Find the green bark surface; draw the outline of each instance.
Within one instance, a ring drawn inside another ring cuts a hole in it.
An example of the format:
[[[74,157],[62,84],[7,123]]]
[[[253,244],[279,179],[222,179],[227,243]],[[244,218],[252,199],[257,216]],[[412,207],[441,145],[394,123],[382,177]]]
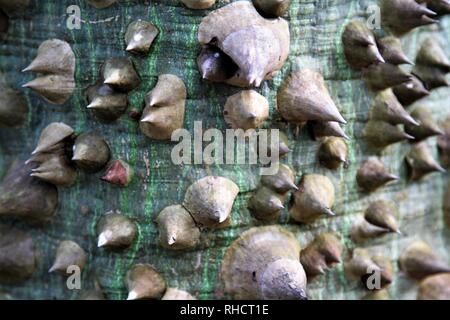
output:
[[[41,130],[51,122],[62,121],[73,127],[77,132],[94,131],[104,136],[112,149],[113,157],[124,159],[135,169],[136,175],[130,186],[122,190],[99,180],[101,173],[92,175],[80,173],[73,188],[59,188],[60,202],[57,214],[45,226],[37,227],[10,220],[1,221],[28,231],[33,236],[39,255],[38,269],[31,279],[17,286],[0,285],[0,291],[21,299],[72,299],[78,296],[80,292],[67,290],[65,278],[47,272],[52,263],[57,245],[63,240],[76,240],[89,254],[88,264],[83,273],[83,287],[88,288],[96,276],[109,299],[125,299],[127,294],[123,279],[128,268],[138,262],[152,263],[163,274],[169,286],[186,290],[201,299],[225,298],[219,276],[222,256],[232,241],[248,228],[262,224],[251,216],[245,205],[259,182],[258,166],[241,165],[172,165],[170,154],[174,143],[153,141],[143,135],[135,122],[125,115],[113,124],[100,123],[86,108],[85,89],[97,81],[100,66],[109,57],[131,56],[142,81],[140,87],[130,94],[130,108],[143,109],[145,94],[155,85],[158,74],[171,73],[183,78],[188,92],[185,127],[192,132],[195,120],[203,120],[203,128],[227,129],[222,113],[226,98],[241,89],[202,81],[196,66],[196,57],[198,52],[197,31],[200,21],[210,10],[191,11],[175,0],[121,1],[108,9],[98,10],[81,0],[33,0],[30,8],[11,20],[8,33],[0,45],[0,69],[14,87],[23,93],[31,111],[25,125],[17,129],[0,128],[0,177],[4,174],[14,159],[27,159],[37,142]],[[389,185],[370,195],[361,194],[356,187],[355,174],[361,160],[372,154],[361,136],[373,95],[365,86],[359,74],[350,70],[344,58],[340,37],[345,24],[353,19],[367,17],[366,8],[377,1],[335,0],[293,0],[285,19],[289,20],[291,35],[291,51],[285,66],[273,80],[264,82],[257,90],[268,99],[271,107],[271,118],[267,126],[285,129],[292,143],[293,150],[284,161],[294,167],[298,179],[305,173],[321,173],[331,178],[336,188],[335,217],[320,219],[308,225],[299,225],[292,222],[286,209],[277,222],[294,232],[303,247],[316,235],[327,230],[340,233],[348,250],[356,246],[348,237],[353,221],[374,199],[390,199],[397,202],[400,213],[399,221],[403,236],[388,235],[364,244],[370,250],[388,255],[395,264],[404,247],[413,239],[423,239],[435,248],[445,259],[449,260],[450,231],[444,227],[442,216],[442,201],[449,174],[434,174],[418,183],[407,182],[404,158],[410,147],[406,142],[384,149],[380,157],[389,169],[403,178],[397,183]],[[319,166],[316,155],[319,143],[311,140],[304,130],[295,138],[294,127],[280,123],[276,108],[276,91],[290,70],[299,67],[314,68],[322,72],[331,95],[348,123],[343,129],[353,138],[349,143],[349,168],[331,171]],[[160,247],[154,218],[164,207],[181,202],[188,186],[197,179],[207,175],[222,175],[238,183],[241,192],[234,205],[231,228],[203,232],[201,243],[195,250],[173,252]],[[41,42],[54,37],[70,43],[77,58],[76,89],[70,100],[62,106],[50,105],[31,90],[21,89],[21,85],[35,78],[35,74],[19,72],[32,61]],[[97,248],[95,226],[99,218],[109,210],[119,210],[136,221],[139,227],[139,236],[131,248],[117,253]],[[308,284],[309,293],[313,299],[360,299],[365,293],[356,282],[348,281],[341,265]],[[159,28],[160,33],[147,57],[128,55],[124,50],[124,34],[129,23],[137,19],[149,20]],[[446,52],[450,54],[450,17],[443,17],[440,25],[417,29],[402,38],[404,49],[410,59],[414,58],[421,42],[428,37],[441,37]],[[450,112],[450,88],[440,88],[418,103],[429,108],[437,120],[445,118]],[[395,281],[389,290],[393,299],[415,298],[417,284],[402,274],[397,267]],[[83,23],[80,30],[69,30],[66,26],[66,8],[73,4],[80,5]],[[218,0],[214,8],[221,7],[228,2]],[[436,155],[435,139],[428,139]]]

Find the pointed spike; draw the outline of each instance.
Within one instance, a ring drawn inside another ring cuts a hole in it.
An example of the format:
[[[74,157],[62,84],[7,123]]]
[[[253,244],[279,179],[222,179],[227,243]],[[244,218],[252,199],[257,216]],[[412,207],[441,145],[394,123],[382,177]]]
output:
[[[26,165],[22,162],[16,161],[11,167],[0,185],[0,217],[9,217],[13,216],[33,222],[44,222],[50,219],[55,213],[58,203],[58,189],[52,184],[43,182],[30,177],[30,171],[37,165],[33,163]],[[0,231],[5,232],[2,228],[0,223]],[[5,249],[1,247],[0,251]],[[0,238],[2,235],[0,232]]]
[[[20,72],[25,72],[32,71],[32,64],[29,65],[29,66],[21,70],[23,71]]]
[[[420,4],[413,0],[382,0],[380,4],[382,23],[384,27],[388,27],[393,33],[400,36],[415,28],[425,24],[425,19],[432,19],[427,15],[436,16],[435,12],[429,9],[424,5]]]
[[[403,106],[407,106],[420,99],[430,94],[430,91],[427,90],[421,80],[417,77],[413,75],[411,81],[404,83],[394,87],[393,91],[395,95],[398,100]]]
[[[33,71],[43,74],[65,75],[65,76],[73,78],[76,63],[74,54],[70,46],[67,42],[56,39],[46,40],[39,46],[36,58],[22,72]]]
[[[351,139],[347,134],[343,133],[343,138],[348,141],[352,140]]]
[[[48,271],[48,273],[52,273],[59,269],[61,267],[55,264],[51,266],[51,267]]]
[[[59,146],[59,144],[72,135],[74,131],[71,127],[63,123],[56,122],[51,123],[45,128],[41,132],[37,147],[35,149],[32,153],[32,155],[36,155],[37,153],[44,152],[54,151],[53,148],[59,148],[63,149],[64,145]]]
[[[272,202],[272,206],[276,208],[276,209],[283,210],[285,208],[283,204],[277,202],[273,203],[275,202]]]
[[[338,159],[339,161],[345,164],[346,162],[347,164],[347,159],[345,157],[341,156],[339,156]]]
[[[334,170],[341,166],[343,162],[347,164],[348,148],[343,138],[333,137],[326,137],[321,144],[318,153],[318,158],[320,163],[326,167],[330,169]]]
[[[297,191],[299,189],[295,183],[290,181],[288,182],[290,187],[292,188],[290,189]]]
[[[384,90],[411,80],[411,75],[404,71],[399,66],[388,63],[380,63],[382,64],[372,65],[362,70],[362,76],[369,88],[374,91],[379,91]]]
[[[213,82],[224,82],[228,79],[233,76],[236,70],[236,66],[230,57],[223,53],[220,49],[213,45],[203,45],[199,54],[197,58],[197,65],[200,72],[203,78]]]
[[[360,38],[356,38],[353,40],[359,44],[359,45],[366,46],[373,46],[373,43],[371,39]]]
[[[257,77],[253,74],[250,73],[248,74],[246,79],[250,86],[253,86],[254,82],[256,78]]]
[[[414,63],[415,62],[411,61],[406,55],[402,57],[403,61],[405,64],[410,64],[408,65],[414,66]]]
[[[160,31],[153,24],[147,21],[140,20],[136,20],[129,24],[126,31],[125,35],[126,51],[134,53],[144,54],[148,54],[152,45],[152,44],[158,35]]]
[[[368,270],[376,271],[381,272],[380,267],[375,263],[367,250],[362,248],[355,248],[352,253],[351,258],[347,261],[345,263],[344,267],[346,275],[352,279],[360,281],[368,275]]]
[[[340,113],[336,113],[338,114],[335,114],[336,119],[334,120],[337,122],[342,124],[346,124],[347,122]]]
[[[421,21],[423,25],[438,24],[440,23],[440,21],[436,19],[433,19],[429,17],[424,15],[424,16],[421,17]]]
[[[334,212],[330,210],[334,203],[334,197],[335,191],[334,186],[330,179],[324,175],[314,174],[303,174],[299,187],[299,190],[294,193],[294,199],[293,204],[290,209],[290,214],[293,219],[298,222],[307,223],[315,220],[325,215],[334,215]]]
[[[305,299],[305,293],[304,289],[306,285],[306,277],[305,272],[300,262],[296,259],[275,256],[273,260],[265,258],[260,262],[257,270],[262,270],[256,273],[256,290],[260,293],[253,297],[265,300],[281,300],[279,299],[296,300]],[[278,248],[282,250],[286,248]]]
[[[200,236],[200,231],[189,212],[180,205],[173,205],[165,208],[159,213],[156,219],[156,222],[158,226],[159,234],[159,241],[162,247],[172,250],[181,250],[195,247],[198,244]]]
[[[226,101],[223,112],[226,123],[230,125],[234,129],[241,129],[245,130],[252,129],[256,129],[262,126],[269,116],[269,104],[266,98],[254,90],[243,90],[229,97]],[[285,143],[281,137],[279,137],[279,144]],[[269,145],[270,141],[268,141]]]
[[[375,57],[377,62],[380,63],[384,63],[386,62],[382,55],[380,53],[376,45],[375,44],[371,44],[369,47],[369,49],[373,54]]]
[[[134,264],[128,271],[125,278],[125,282],[127,289],[129,293],[128,297],[132,300],[139,299],[160,299],[163,295],[166,290],[166,283],[164,279],[151,264]]]
[[[419,52],[417,53],[416,62],[425,66],[437,67],[443,70],[443,71],[450,72],[450,62],[440,44],[439,41],[433,38],[428,38],[422,42]]]
[[[34,172],[30,173],[30,176],[33,177],[40,178],[42,175],[42,173],[38,172]]]
[[[302,125],[308,121],[333,121],[345,124],[346,122],[340,113],[329,93],[322,75],[311,69],[301,69],[290,74],[278,91],[277,100],[279,112],[284,119],[298,125]]]
[[[138,45],[140,45],[136,42],[132,41],[127,45],[126,50],[126,51],[131,52],[135,50],[137,47],[138,49]]]
[[[158,98],[154,96],[152,96],[148,104],[150,106],[156,106],[159,102]]]
[[[67,275],[67,269],[71,266],[76,265],[81,271],[86,264],[87,256],[84,250],[75,242],[66,240],[61,242],[57,248],[55,257],[54,262],[52,266],[49,271],[50,272],[56,271],[64,275]]]
[[[419,240],[412,243],[405,249],[399,259],[399,265],[401,270],[414,279],[421,279],[434,274],[446,272],[450,272],[450,268],[446,261],[439,257],[429,245],[424,242]]]
[[[374,191],[385,184],[390,181],[398,180],[398,176],[392,174],[387,171],[383,163],[376,157],[370,157],[362,162],[358,169],[356,179],[358,184],[364,191],[369,192]]]
[[[263,176],[261,180],[261,184],[258,188],[255,194],[249,199],[248,207],[252,214],[256,219],[263,220],[273,220],[279,217],[284,207],[277,190],[272,190],[271,185],[265,181],[266,177],[267,176]]]
[[[252,112],[248,114],[248,119],[249,119],[253,120],[257,118],[257,114],[253,112]]]
[[[324,213],[330,216],[335,216],[335,213],[329,208],[323,208]]]
[[[116,120],[122,116],[125,112],[128,106],[128,101],[127,94],[123,93],[116,92],[113,88],[100,82],[92,86],[87,89],[87,97],[90,104],[86,107],[91,110],[94,115],[101,120],[107,122],[111,122]]]
[[[283,143],[281,143],[279,147],[279,154],[285,154],[291,152],[292,150],[287,146]]]
[[[75,83],[73,77],[64,75],[54,74],[50,74],[41,76],[23,85],[22,87],[31,89],[37,93],[47,101],[53,104],[57,104],[59,105],[65,103],[71,96],[75,87]]]
[[[30,63],[27,67],[22,70],[22,72],[36,71],[37,72],[43,73],[44,70],[42,69],[47,69],[49,65],[49,63],[41,58],[38,57]]]
[[[171,236],[169,237],[167,243],[168,241],[169,246],[173,246],[171,245],[175,244],[176,240],[175,236]]]
[[[127,297],[127,300],[134,300],[138,299],[138,293],[134,291],[130,291]]]
[[[421,106],[417,106],[411,113],[411,116],[421,125],[417,126],[405,125],[405,132],[415,137],[418,142],[432,136],[444,134],[442,130],[435,122],[431,113],[428,109]]]
[[[389,173],[385,175],[385,178],[390,181],[395,181],[400,179],[400,177],[399,176],[394,174]]]
[[[408,165],[411,180],[420,180],[425,176],[433,172],[446,172],[440,165],[433,157],[431,151],[428,146],[425,142],[420,142],[414,146],[406,156],[406,161]]]
[[[301,250],[300,257],[300,261],[304,268],[308,276],[313,276],[321,274],[320,270],[327,271],[334,267],[336,264],[341,262],[341,258],[343,247],[339,238],[333,233],[322,233],[315,237],[313,241],[308,244],[305,248]]]
[[[151,123],[155,122],[155,117],[153,113],[150,113],[148,114],[141,119],[140,122],[144,122]]]
[[[386,232],[396,232],[398,229],[398,221],[397,223],[398,210],[394,203],[382,200],[378,200],[371,203],[364,213],[364,217],[366,221],[375,226],[386,230]]]
[[[436,163],[435,166],[436,171],[444,173],[446,172],[446,168],[445,170],[440,164]]]
[[[294,173],[290,167],[284,164],[278,164],[278,170],[275,174],[269,175],[263,175],[261,178],[261,184],[274,191],[279,195],[283,195],[290,191],[294,189],[298,189],[295,183],[295,177]],[[283,202],[279,200],[279,197],[273,197],[271,202],[276,202],[280,204]]]
[[[220,211],[219,214],[219,223],[222,223],[227,220],[228,216],[228,213],[224,211]]]
[[[97,172],[101,170],[108,162],[110,158],[111,152],[109,147],[106,141],[101,137],[95,134],[90,132],[86,132],[78,136],[75,141],[73,148],[73,154],[72,161],[74,161],[77,167],[88,172]]]
[[[88,109],[92,109],[101,108],[103,107],[101,99],[94,98],[91,102],[86,108]]]
[[[420,123],[415,120],[411,115],[405,115],[405,120],[410,124],[416,126],[420,126]]]
[[[105,63],[102,68],[102,75],[104,80],[103,84],[109,85],[118,91],[122,92],[127,93],[138,87],[140,83],[140,79],[134,67],[132,60],[128,58],[109,58]]]
[[[108,242],[108,236],[107,232],[103,232],[98,236],[98,240],[97,247],[100,247],[98,248],[105,246]]]
[[[415,137],[406,133],[403,133],[404,138],[410,140],[415,140]]]
[[[358,70],[367,67],[372,64],[382,63],[386,62],[380,53],[376,44],[374,34],[363,21],[357,20],[351,20],[345,27],[342,36],[342,40],[345,56],[351,68]]]
[[[226,221],[230,215],[232,207],[239,190],[238,186],[232,180],[218,176],[206,176],[193,183],[186,191],[184,200],[182,204],[191,214],[196,223],[205,227],[214,228],[220,227],[220,223]]]
[[[104,247],[109,249],[114,248],[123,248],[131,246],[135,239],[137,234],[137,228],[135,223],[131,219],[116,211],[112,211],[107,213],[101,217],[97,223],[96,230],[98,237],[98,247]]]
[[[420,9],[419,10],[422,14],[432,16],[437,16],[437,13],[433,11],[425,6],[420,6]]]
[[[117,84],[120,80],[120,77],[118,73],[114,73],[109,76],[109,77],[104,80],[104,84],[113,85]]]
[[[330,255],[329,254],[328,259],[331,263],[335,263],[338,264],[342,262],[342,260],[340,256],[334,255]]]
[[[397,99],[392,90],[390,88],[379,92],[376,96],[373,103],[369,116],[371,120],[375,120],[384,121],[394,125],[400,124],[409,125],[419,125],[415,119],[406,111]]]
[[[317,272],[321,275],[324,275],[326,273],[323,267],[322,266],[318,266],[317,268]]]

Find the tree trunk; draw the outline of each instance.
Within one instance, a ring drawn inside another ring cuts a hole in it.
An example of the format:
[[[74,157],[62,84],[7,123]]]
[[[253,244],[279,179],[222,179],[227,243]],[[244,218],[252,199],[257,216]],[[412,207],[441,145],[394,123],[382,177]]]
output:
[[[194,121],[202,121],[203,128],[217,128],[223,131],[227,128],[222,112],[227,97],[237,92],[239,88],[202,81],[195,61],[199,50],[197,31],[200,20],[211,10],[189,10],[176,0],[121,1],[106,9],[98,10],[81,0],[32,1],[31,7],[9,20],[9,29],[0,46],[0,69],[13,87],[24,94],[30,111],[26,123],[20,128],[0,128],[0,176],[4,175],[14,159],[26,160],[34,148],[42,129],[52,122],[61,121],[71,126],[78,132],[95,131],[109,142],[114,159],[124,159],[134,168],[136,175],[131,184],[123,189],[106,184],[99,179],[102,173],[92,174],[79,173],[76,184],[69,188],[59,188],[59,207],[56,215],[45,225],[38,227],[10,220],[1,221],[31,233],[39,254],[38,269],[30,280],[15,286],[0,285],[0,292],[9,294],[14,298],[49,299],[77,298],[80,292],[68,290],[64,277],[47,273],[60,240],[74,240],[88,252],[88,264],[83,272],[82,285],[85,289],[97,278],[108,299],[125,299],[127,294],[124,284],[125,273],[134,264],[140,262],[151,263],[163,274],[169,286],[186,290],[200,299],[226,298],[219,276],[221,260],[226,249],[245,229],[262,224],[253,218],[247,209],[247,202],[259,181],[258,167],[243,165],[173,165],[170,156],[174,143],[151,140],[142,134],[137,123],[125,114],[117,122],[106,124],[98,121],[86,107],[85,89],[97,81],[102,63],[109,57],[131,56],[141,79],[141,85],[129,95],[130,108],[143,109],[144,95],[155,85],[158,74],[173,73],[184,80],[188,94],[184,127],[193,133]],[[395,262],[407,243],[415,238],[422,238],[447,259],[445,250],[450,244],[450,235],[443,222],[442,201],[449,174],[434,174],[419,182],[408,182],[404,156],[410,148],[409,143],[400,143],[385,149],[380,156],[390,171],[402,176],[398,183],[391,184],[370,195],[359,193],[355,180],[356,171],[361,161],[373,154],[366,146],[362,133],[374,95],[367,88],[358,73],[350,70],[343,54],[341,34],[346,23],[354,18],[366,16],[366,8],[377,1],[336,0],[294,1],[285,17],[289,21],[291,36],[291,50],[287,63],[273,80],[265,81],[257,90],[269,100],[271,117],[267,126],[284,129],[292,143],[292,150],[285,161],[294,168],[298,179],[305,173],[319,173],[330,177],[336,189],[335,217],[320,219],[309,225],[299,225],[290,220],[286,208],[278,222],[296,234],[303,248],[319,232],[332,231],[340,233],[348,250],[357,246],[348,238],[352,223],[374,198],[396,200],[400,213],[399,223],[403,235],[388,235],[365,244],[371,251],[386,254]],[[312,140],[304,129],[296,137],[294,126],[285,126],[276,110],[276,94],[278,88],[291,69],[298,67],[314,68],[322,72],[331,95],[347,122],[343,129],[352,139],[348,142],[350,165],[332,172],[317,163],[318,142]],[[230,178],[239,185],[240,193],[234,206],[231,226],[220,230],[203,231],[200,245],[193,250],[176,252],[163,249],[158,242],[158,232],[153,218],[166,206],[181,203],[187,188],[194,180],[207,175],[218,175]],[[41,42],[55,38],[69,42],[77,58],[75,92],[69,101],[60,106],[49,104],[32,91],[20,86],[36,76],[20,72],[32,61]],[[137,221],[140,235],[129,250],[113,252],[97,248],[95,226],[99,218],[109,210],[119,210]],[[311,297],[317,299],[360,299],[366,292],[355,282],[347,280],[341,265],[309,283],[308,290]],[[124,34],[129,23],[137,19],[149,20],[161,30],[148,56],[129,55],[124,49]],[[422,41],[431,36],[442,37],[445,52],[450,53],[450,17],[446,16],[435,26],[418,28],[401,39],[408,58],[413,59]],[[437,121],[449,115],[450,88],[441,88],[419,103],[430,109]],[[389,290],[393,299],[415,298],[417,284],[396,270],[396,279]],[[66,28],[66,8],[74,3],[81,7],[81,30]],[[428,139],[430,144],[437,155],[436,139]],[[218,8],[230,2],[218,0],[214,8]]]

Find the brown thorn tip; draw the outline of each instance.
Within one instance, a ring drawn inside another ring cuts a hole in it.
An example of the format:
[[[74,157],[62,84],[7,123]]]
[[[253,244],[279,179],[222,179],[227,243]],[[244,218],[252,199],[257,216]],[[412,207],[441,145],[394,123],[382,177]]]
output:
[[[48,270],[48,273],[52,273],[52,272],[56,271],[57,267],[54,265]]]
[[[433,16],[437,16],[437,13],[431,10],[426,7],[423,7],[422,10],[424,14]]]
[[[337,215],[329,208],[324,208],[324,212],[328,215],[333,216]]]
[[[393,181],[395,180],[399,180],[400,178],[399,176],[392,174],[388,174],[386,177],[391,180]]]
[[[420,123],[412,117],[411,116],[407,116],[406,119],[409,123],[415,126],[420,126]]]

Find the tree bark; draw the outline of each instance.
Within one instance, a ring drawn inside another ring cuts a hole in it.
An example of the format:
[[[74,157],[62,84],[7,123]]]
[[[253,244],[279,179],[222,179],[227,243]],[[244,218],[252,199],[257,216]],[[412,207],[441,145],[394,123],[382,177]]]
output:
[[[188,94],[184,127],[193,133],[194,121],[202,121],[203,128],[217,128],[223,131],[227,128],[222,113],[226,98],[242,89],[226,85],[209,83],[202,80],[196,65],[198,51],[197,30],[200,21],[210,10],[190,10],[175,0],[121,1],[106,9],[99,10],[80,0],[32,1],[31,7],[9,20],[9,29],[0,46],[0,69],[12,86],[25,96],[30,112],[26,122],[20,129],[0,128],[0,176],[4,176],[9,165],[16,159],[26,160],[34,148],[42,129],[52,122],[61,121],[71,126],[78,132],[95,131],[108,141],[114,159],[124,159],[134,168],[136,175],[131,184],[123,190],[100,181],[101,174],[85,174],[80,171],[76,184],[70,188],[59,188],[59,207],[56,215],[44,226],[38,227],[11,220],[0,221],[31,233],[40,254],[37,270],[31,279],[17,286],[0,285],[0,291],[15,298],[48,299],[69,299],[78,297],[80,292],[67,290],[65,278],[48,273],[59,242],[68,239],[76,242],[88,252],[88,264],[83,273],[82,287],[87,288],[97,278],[108,299],[125,299],[127,294],[124,284],[125,273],[134,263],[143,262],[153,264],[164,276],[169,286],[185,290],[201,299],[225,298],[219,276],[222,256],[230,243],[249,227],[262,224],[253,218],[247,209],[247,202],[259,183],[258,166],[241,165],[173,165],[170,156],[174,143],[150,140],[141,133],[137,122],[125,115],[112,124],[100,123],[86,107],[85,89],[97,81],[101,65],[109,57],[131,56],[141,79],[141,85],[129,95],[129,108],[144,109],[144,95],[155,85],[158,74],[171,73],[183,78]],[[442,202],[449,174],[434,174],[417,183],[407,182],[404,157],[410,147],[406,142],[385,149],[380,156],[390,171],[401,175],[401,181],[389,185],[370,195],[359,193],[355,180],[356,171],[361,161],[372,154],[361,136],[374,95],[365,87],[359,73],[351,71],[344,58],[340,35],[346,23],[355,18],[366,16],[366,8],[377,1],[335,0],[293,1],[285,18],[290,22],[291,50],[287,63],[273,80],[266,81],[256,90],[269,100],[271,117],[267,127],[281,128],[288,135],[293,150],[285,160],[294,168],[298,180],[303,173],[321,173],[331,178],[336,190],[335,217],[321,219],[309,225],[297,225],[290,219],[286,208],[277,223],[294,232],[303,247],[320,232],[333,231],[340,233],[348,250],[356,246],[348,237],[356,216],[361,214],[372,200],[382,198],[396,201],[400,212],[399,222],[403,235],[388,235],[365,244],[371,251],[388,255],[394,263],[407,243],[414,238],[422,238],[448,260],[445,250],[450,244],[450,234],[443,224]],[[317,163],[318,142],[312,140],[304,129],[295,137],[295,127],[283,124],[276,110],[276,95],[278,87],[291,70],[300,67],[315,68],[321,72],[332,97],[348,122],[343,129],[352,139],[348,142],[350,165],[332,172]],[[201,244],[193,250],[173,252],[159,246],[155,217],[164,207],[182,202],[187,187],[194,181],[206,175],[220,175],[235,181],[241,190],[234,206],[231,227],[202,232]],[[36,75],[21,72],[34,58],[41,42],[55,38],[69,42],[77,58],[75,93],[68,102],[60,106],[51,105],[30,90],[20,87]],[[139,224],[139,236],[131,248],[116,253],[96,247],[95,225],[99,218],[109,210],[120,210]],[[333,270],[309,283],[308,290],[311,297],[317,299],[359,299],[366,293],[358,284],[345,278],[342,264]],[[160,32],[148,56],[136,56],[125,53],[124,34],[129,23],[137,19],[145,19],[156,25]],[[402,38],[404,52],[413,60],[422,40],[430,36],[441,36],[446,53],[450,52],[450,16],[441,18],[441,25],[418,28]],[[429,107],[437,121],[449,115],[450,88],[441,88],[419,103]],[[415,298],[418,285],[397,271],[396,278],[390,289],[391,297],[397,299]],[[81,30],[69,30],[66,26],[66,8],[74,3],[81,7]],[[436,155],[435,139],[428,139]],[[229,2],[218,0],[215,9]]]

